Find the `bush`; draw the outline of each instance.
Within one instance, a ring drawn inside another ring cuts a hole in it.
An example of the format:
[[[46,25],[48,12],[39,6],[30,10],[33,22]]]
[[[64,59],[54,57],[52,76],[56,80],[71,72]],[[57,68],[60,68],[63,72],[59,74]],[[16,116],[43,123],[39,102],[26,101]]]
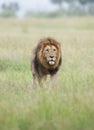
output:
[[[12,17],[16,17],[16,14],[13,10],[7,9],[5,10],[4,10],[0,13],[0,17],[8,18]]]

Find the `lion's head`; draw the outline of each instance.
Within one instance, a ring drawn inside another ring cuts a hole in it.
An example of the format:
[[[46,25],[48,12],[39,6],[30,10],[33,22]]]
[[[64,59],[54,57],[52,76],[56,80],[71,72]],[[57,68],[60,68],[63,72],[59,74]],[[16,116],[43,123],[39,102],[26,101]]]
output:
[[[41,40],[38,45],[37,52],[37,56],[39,61],[42,65],[43,66],[48,69],[52,68],[56,68],[58,66],[61,55],[61,48],[60,43],[59,43],[55,40],[51,38],[46,38],[42,40]]]

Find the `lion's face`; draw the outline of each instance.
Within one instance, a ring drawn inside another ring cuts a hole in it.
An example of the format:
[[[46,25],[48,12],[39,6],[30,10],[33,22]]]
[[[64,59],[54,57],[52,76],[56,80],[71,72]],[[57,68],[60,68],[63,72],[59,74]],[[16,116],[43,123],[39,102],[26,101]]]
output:
[[[48,64],[51,66],[52,66],[56,63],[57,55],[57,48],[53,45],[46,45],[48,46],[44,47],[43,54],[43,56],[45,60],[47,63]]]
[[[37,47],[36,53],[37,55],[38,60],[43,67],[47,69],[53,69],[57,67],[58,67],[60,58],[61,56],[61,49],[60,42],[59,44],[56,40],[49,38],[45,39],[44,39],[40,41]]]

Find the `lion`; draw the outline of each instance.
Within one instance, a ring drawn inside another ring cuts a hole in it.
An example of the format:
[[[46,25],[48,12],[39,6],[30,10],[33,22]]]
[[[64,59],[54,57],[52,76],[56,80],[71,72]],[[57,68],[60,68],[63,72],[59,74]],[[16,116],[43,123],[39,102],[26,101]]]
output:
[[[45,38],[41,40],[40,40],[36,47],[34,49],[31,60],[31,68],[33,79],[33,85],[34,87],[39,86],[45,86],[45,80],[47,79],[47,75],[50,75],[51,79],[51,83],[52,81],[51,85],[54,86],[54,83],[56,79],[55,78],[60,67],[62,61],[61,46],[59,42],[52,38]]]

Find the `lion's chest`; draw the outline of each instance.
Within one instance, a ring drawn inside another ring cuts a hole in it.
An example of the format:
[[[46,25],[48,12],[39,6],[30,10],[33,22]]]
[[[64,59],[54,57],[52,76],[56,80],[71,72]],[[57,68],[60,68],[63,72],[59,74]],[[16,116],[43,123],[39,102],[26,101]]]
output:
[[[47,69],[40,65],[39,67],[38,65],[37,72],[39,76],[48,75],[53,75],[57,73],[58,69],[58,68],[51,69]]]

